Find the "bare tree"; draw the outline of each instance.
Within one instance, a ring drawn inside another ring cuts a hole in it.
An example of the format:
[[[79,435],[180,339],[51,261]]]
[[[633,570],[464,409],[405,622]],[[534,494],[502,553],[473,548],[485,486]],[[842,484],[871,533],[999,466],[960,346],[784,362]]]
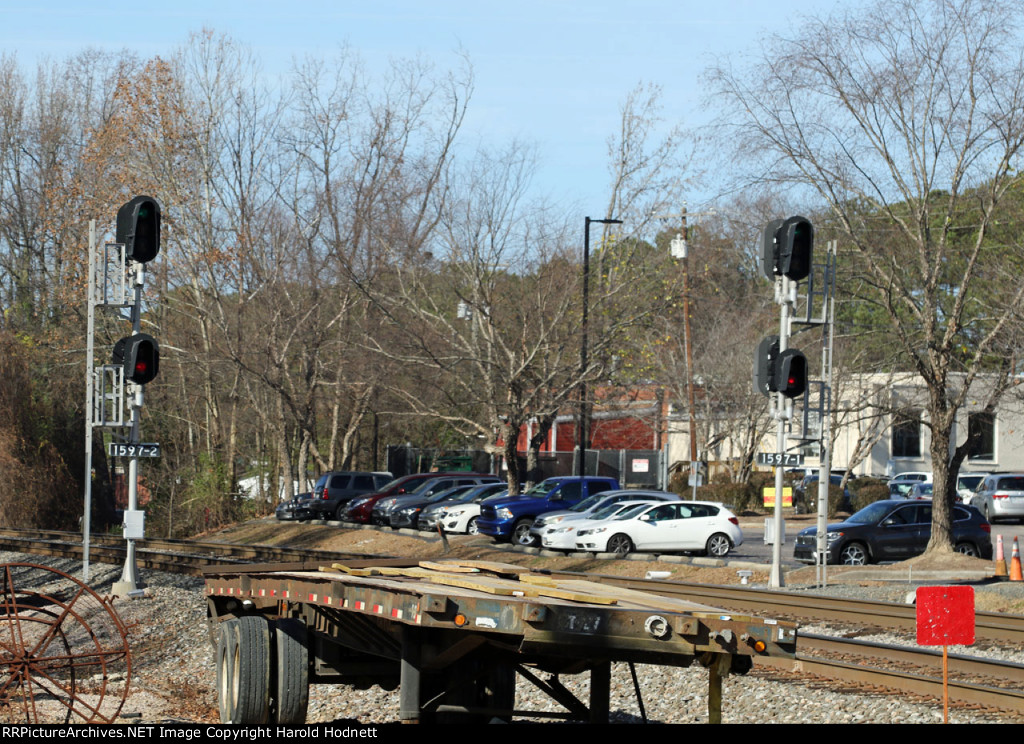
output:
[[[861,298],[883,313],[904,365],[913,369],[927,393],[927,422],[935,483],[934,522],[929,550],[952,551],[951,522],[957,470],[969,443],[953,444],[954,419],[972,394],[985,394],[984,408],[991,411],[1010,381],[1015,359],[1003,353],[1013,347],[1024,296],[1024,284],[1000,270],[1022,259],[1019,232],[997,225],[1003,200],[1020,181],[1017,166],[1024,137],[1024,71],[1019,42],[1019,4],[994,0],[899,0],[804,22],[792,38],[770,40],[760,59],[741,73],[723,66],[711,71],[712,92],[727,110],[723,128],[741,147],[742,162],[778,187],[793,186],[810,202],[817,200],[830,229],[853,251],[865,292]],[[996,379],[980,389],[975,384],[985,374]]]

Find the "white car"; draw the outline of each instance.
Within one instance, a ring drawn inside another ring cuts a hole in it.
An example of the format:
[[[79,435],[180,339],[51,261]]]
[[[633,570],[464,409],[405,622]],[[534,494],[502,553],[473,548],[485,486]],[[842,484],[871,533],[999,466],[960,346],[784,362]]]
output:
[[[481,503],[492,498],[501,498],[507,494],[507,489],[488,495],[480,501],[455,504],[445,508],[444,514],[440,516],[438,521],[442,525],[445,532],[468,534],[473,535],[478,534],[476,523],[480,515]]]
[[[595,524],[600,523],[636,506],[657,503],[665,501],[664,499],[657,500],[648,499],[644,500],[619,501],[607,504],[602,508],[590,513],[563,518],[545,529],[540,539],[542,546],[546,549],[571,551],[576,549],[576,537],[578,530],[589,528]]]
[[[537,544],[543,544],[544,535],[560,526],[566,520],[592,519],[596,512],[616,503],[628,501],[634,502],[643,501],[677,501],[682,499],[677,493],[663,491],[639,489],[618,489],[620,490],[604,491],[594,494],[566,510],[560,510],[544,513],[534,520],[530,532],[535,538]],[[563,549],[574,550],[574,545],[570,545]]]
[[[890,478],[888,482],[890,484],[897,480],[904,481],[932,481],[932,473],[921,471],[908,471],[899,473]]]
[[[743,542],[743,534],[736,516],[722,504],[714,502],[680,501],[676,502],[637,505],[615,517],[576,531],[576,546],[578,550],[627,554],[635,550],[650,552],[699,551],[715,557],[723,557]]]

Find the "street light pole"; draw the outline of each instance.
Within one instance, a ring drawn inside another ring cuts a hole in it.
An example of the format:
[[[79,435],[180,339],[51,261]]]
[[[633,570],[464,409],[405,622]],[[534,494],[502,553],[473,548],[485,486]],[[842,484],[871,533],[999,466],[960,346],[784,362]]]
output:
[[[579,378],[579,414],[577,443],[578,451],[578,461],[577,474],[581,476],[585,474],[585,454],[588,442],[588,427],[586,407],[587,399],[587,388],[586,377],[588,365],[588,333],[589,291],[590,223],[607,224],[622,224],[622,220],[610,219],[599,219],[595,220],[587,216],[585,222],[582,286],[581,347]]]

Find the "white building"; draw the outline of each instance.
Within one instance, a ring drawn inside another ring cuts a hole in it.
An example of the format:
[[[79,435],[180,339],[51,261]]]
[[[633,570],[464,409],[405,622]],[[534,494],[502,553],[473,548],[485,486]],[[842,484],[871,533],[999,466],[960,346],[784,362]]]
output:
[[[851,468],[858,475],[890,476],[903,471],[931,471],[931,432],[927,417],[927,392],[919,378],[908,373],[897,375],[872,374],[851,376],[835,385],[835,403],[832,424],[833,438],[832,469]],[[978,436],[960,472],[989,472],[997,470],[1024,470],[1024,405],[1014,387],[1005,393],[993,414],[985,413],[986,380],[976,380],[955,422],[950,453],[976,431]]]
[[[927,417],[927,392],[917,375],[902,373],[898,375],[872,374],[836,375],[832,421],[831,469],[852,469],[856,475],[884,477],[907,471],[931,471],[930,432]],[[972,389],[977,393],[968,397],[958,414],[952,435],[952,446],[963,443],[976,429],[979,435],[972,451],[961,467],[961,472],[1024,471],[1024,386],[1006,391],[993,415],[984,413],[986,386],[984,380],[976,381]],[[820,416],[816,409],[805,415],[797,404],[787,443],[787,451],[805,454],[804,468],[816,468],[819,464]],[[689,461],[689,436],[683,417],[671,416],[667,428],[669,462]],[[719,436],[706,455],[714,472],[730,460],[738,460],[741,450],[729,436]],[[777,438],[775,422],[765,420],[759,451],[775,453]],[[715,429],[724,432],[728,427],[723,420]]]

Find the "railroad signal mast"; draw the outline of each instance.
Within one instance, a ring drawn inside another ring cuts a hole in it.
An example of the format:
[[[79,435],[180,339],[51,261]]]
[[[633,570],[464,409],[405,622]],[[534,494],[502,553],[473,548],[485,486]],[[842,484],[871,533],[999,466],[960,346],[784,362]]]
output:
[[[761,250],[761,269],[765,277],[775,282],[775,300],[780,306],[779,335],[767,337],[760,342],[755,353],[753,383],[756,392],[774,396],[772,412],[777,422],[777,456],[785,452],[786,427],[793,414],[793,400],[804,395],[808,384],[807,359],[801,351],[789,348],[791,318],[797,303],[797,284],[809,276],[812,267],[814,235],[813,225],[806,218],[795,216],[769,222],[764,229]],[[775,466],[775,483],[773,556],[770,584],[773,588],[784,586],[781,564],[781,548],[783,541],[782,502],[784,468]]]
[[[135,559],[135,541],[144,537],[144,512],[138,509],[138,459],[141,453],[151,456],[159,455],[159,445],[140,443],[140,415],[144,400],[144,387],[155,379],[159,371],[159,344],[153,336],[141,332],[142,291],[144,286],[146,264],[157,256],[160,250],[162,210],[158,201],[150,196],[136,196],[119,209],[116,218],[115,242],[98,245],[95,221],[90,223],[90,245],[86,390],[87,397],[85,507],[83,523],[83,578],[87,580],[89,573],[89,542],[91,507],[91,455],[94,428],[109,429],[114,437],[110,454],[115,457],[127,452],[128,508],[124,514],[124,533],[126,541],[126,560],[120,581],[114,584],[112,594],[126,596],[140,589]],[[95,365],[95,323],[97,309],[112,311],[131,323],[131,333],[115,342],[109,364]]]

